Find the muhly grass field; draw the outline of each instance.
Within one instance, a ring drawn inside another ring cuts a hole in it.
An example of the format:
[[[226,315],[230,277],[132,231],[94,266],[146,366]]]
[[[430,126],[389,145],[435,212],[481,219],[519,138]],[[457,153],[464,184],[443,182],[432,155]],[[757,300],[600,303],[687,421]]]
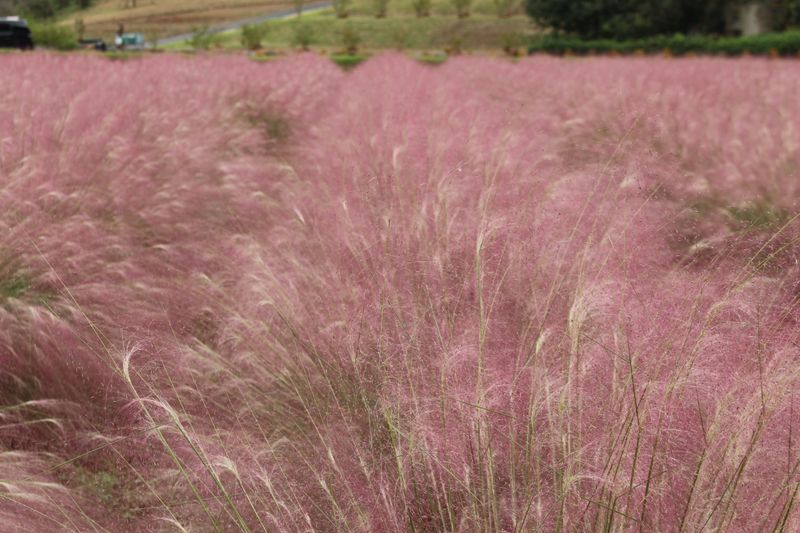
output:
[[[799,315],[800,71],[794,61],[652,58],[565,60],[537,57],[515,63],[485,58],[456,58],[434,69],[397,55],[378,56],[349,74],[313,54],[260,65],[239,57],[155,57],[118,63],[82,55],[15,54],[0,56],[0,187],[0,528],[3,532],[102,531],[451,531],[795,531],[800,527],[797,500],[800,477],[800,376]]]

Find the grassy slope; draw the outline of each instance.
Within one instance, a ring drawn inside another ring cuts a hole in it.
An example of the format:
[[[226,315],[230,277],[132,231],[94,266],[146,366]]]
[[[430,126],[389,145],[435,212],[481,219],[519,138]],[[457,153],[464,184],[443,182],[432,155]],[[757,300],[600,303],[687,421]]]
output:
[[[164,36],[190,31],[194,27],[217,24],[259,15],[267,12],[286,8],[292,5],[289,0],[161,0],[139,0],[136,8],[126,8],[121,0],[99,0],[90,9],[73,13],[64,18],[63,23],[73,25],[76,18],[82,18],[86,26],[86,36],[111,37],[121,22],[128,31],[142,32],[149,37]]]
[[[464,19],[457,19],[452,3],[446,0],[434,0],[431,17],[419,18],[415,16],[410,0],[392,0],[389,5],[388,16],[380,19],[375,17],[373,3],[369,0],[359,0],[353,3],[350,16],[345,19],[337,19],[332,8],[304,15],[301,20],[291,19],[269,22],[266,36],[262,44],[267,47],[283,47],[291,45],[298,23],[308,27],[312,33],[314,47],[341,48],[343,28],[352,27],[360,35],[362,48],[371,49],[395,48],[401,46],[418,49],[431,48],[444,48],[458,46],[471,49],[501,48],[511,36],[522,36],[535,31],[528,18],[521,14],[506,18],[496,17],[493,0],[478,0],[474,2],[471,17]],[[225,48],[236,48],[240,46],[240,31],[231,31],[220,35],[217,42]],[[174,48],[187,48],[187,43]]]

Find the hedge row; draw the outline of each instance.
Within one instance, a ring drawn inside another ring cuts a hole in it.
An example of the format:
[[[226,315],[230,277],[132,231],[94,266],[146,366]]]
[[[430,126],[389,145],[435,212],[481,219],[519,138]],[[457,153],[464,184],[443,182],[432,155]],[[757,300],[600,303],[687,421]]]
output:
[[[32,23],[30,27],[35,47],[51,48],[59,50],[72,50],[77,48],[77,38],[74,32],[70,27],[56,24],[51,22],[46,22],[42,23]]]
[[[756,36],[738,37],[690,36],[677,35],[669,37],[654,37],[621,41],[611,40],[584,40],[568,36],[548,36],[538,39],[530,44],[529,53],[548,53],[562,55],[569,54],[584,55],[596,53],[617,53],[621,54],[669,52],[674,55],[696,54],[735,55],[745,54],[796,55],[800,53],[800,29],[785,32],[765,34]]]

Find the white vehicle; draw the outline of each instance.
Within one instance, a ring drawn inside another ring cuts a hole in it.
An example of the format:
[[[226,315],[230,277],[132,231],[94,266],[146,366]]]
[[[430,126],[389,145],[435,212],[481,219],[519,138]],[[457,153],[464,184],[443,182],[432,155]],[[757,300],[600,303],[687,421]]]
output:
[[[143,34],[139,33],[125,33],[116,35],[115,40],[115,46],[117,49],[136,50],[143,50],[145,47],[145,39]]]

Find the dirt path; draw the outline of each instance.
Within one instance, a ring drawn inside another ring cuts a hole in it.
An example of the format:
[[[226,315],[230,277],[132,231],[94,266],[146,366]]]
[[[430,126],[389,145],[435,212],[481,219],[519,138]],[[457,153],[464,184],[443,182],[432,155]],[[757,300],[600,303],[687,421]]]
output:
[[[218,33],[238,29],[246,25],[258,24],[270,20],[282,19],[291,17],[296,14],[296,10],[292,8],[290,9],[283,9],[258,16],[239,20],[211,27],[212,33]],[[157,46],[165,46],[185,41],[191,38],[193,34],[191,32],[175,35],[157,40]],[[306,13],[332,6],[332,1],[325,0],[325,1],[311,3],[303,6],[302,12]]]

